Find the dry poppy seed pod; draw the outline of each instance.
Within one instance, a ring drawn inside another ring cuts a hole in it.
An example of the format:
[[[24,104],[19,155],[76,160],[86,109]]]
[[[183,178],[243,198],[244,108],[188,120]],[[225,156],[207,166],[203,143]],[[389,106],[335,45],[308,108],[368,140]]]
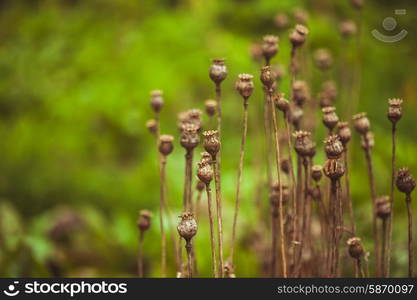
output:
[[[284,113],[286,113],[289,111],[290,107],[289,101],[284,98],[284,94],[280,93],[273,95],[273,100],[275,104],[276,108],[277,108]]]
[[[267,35],[263,37],[262,50],[263,55],[265,59],[265,60],[269,61],[271,58],[275,56],[278,51],[278,42],[279,40],[277,36],[271,35]]]
[[[324,166],[323,170],[325,175],[330,179],[333,181],[340,179],[344,174],[345,170],[344,169],[344,164],[338,159],[327,159]]]
[[[261,81],[266,88],[271,89],[275,83],[276,79],[276,76],[271,67],[272,66],[265,66],[261,68],[261,73],[260,77]]]
[[[358,9],[362,9],[363,5],[363,0],[351,0],[351,3],[354,8]]]
[[[412,194],[411,193],[414,189],[416,185],[416,183],[408,168],[400,168],[397,173],[396,184],[398,190],[408,195]]]
[[[294,18],[297,23],[302,24],[307,24],[308,20],[308,13],[304,10],[300,8],[296,8],[298,9],[295,9],[293,15],[294,13]]]
[[[321,193],[320,188],[319,186],[316,186],[309,188],[308,194],[309,192],[309,194],[312,198],[312,199],[316,201],[321,200]]]
[[[155,135],[157,132],[158,125],[157,124],[156,120],[152,119],[146,122],[146,126],[148,129],[150,133]]]
[[[294,48],[300,47],[305,43],[307,34],[308,34],[308,30],[304,25],[298,24],[297,24],[295,28],[290,34],[289,38],[291,43]]]
[[[332,106],[337,96],[337,89],[336,85],[333,80],[332,82],[331,80],[323,83],[321,88],[321,92],[319,94],[320,104],[321,108],[327,107],[328,106]]]
[[[211,164],[212,162],[212,158],[210,154],[211,153],[205,152],[201,152],[201,158],[200,160],[202,163],[206,163]]]
[[[200,162],[198,163],[197,176],[204,184],[209,185],[213,178],[214,173],[212,168],[210,164],[206,162]]]
[[[272,66],[272,70],[275,75],[276,79],[276,81],[281,81],[285,75],[285,68],[280,64],[276,64]]]
[[[309,89],[307,84],[303,81],[295,81],[292,86],[293,98],[294,102],[299,106],[302,107],[305,102],[309,99],[310,95]]]
[[[357,28],[355,22],[351,20],[345,20],[340,23],[339,29],[341,33],[341,34],[344,38],[348,38],[356,34],[357,30]]]
[[[322,166],[318,165],[313,165],[311,169],[311,175],[313,179],[315,182],[319,182],[321,180],[322,176],[322,170],[323,170]]]
[[[361,136],[361,147],[365,150],[370,150],[374,148],[375,142],[374,135],[372,132],[368,131],[367,133]]]
[[[179,235],[187,241],[189,241],[196,235],[198,226],[194,218],[193,213],[187,212],[180,214],[180,216],[181,220],[177,227],[177,228]]]
[[[205,100],[205,110],[207,114],[207,115],[211,117],[215,115],[217,107],[217,102],[214,100],[209,99],[211,100]]]
[[[284,173],[289,174],[290,168],[290,162],[287,158],[283,158],[282,160],[281,158],[281,165],[280,163],[281,169]]]
[[[187,121],[185,122],[193,124],[196,126],[198,132],[201,130],[202,126],[201,116],[202,114],[201,110],[197,109],[191,109],[186,112],[187,116]]]
[[[299,130],[301,131],[296,131],[293,135],[295,138],[294,144],[294,148],[298,155],[302,156],[303,157],[309,157],[314,155],[315,153],[315,143],[312,141],[310,132]]]
[[[181,146],[190,151],[194,149],[199,144],[200,140],[199,136],[197,132],[197,127],[195,124],[191,123],[187,123],[183,125],[183,126],[180,138],[180,142]]]
[[[389,196],[382,196],[377,198],[375,203],[376,207],[376,213],[379,218],[384,219],[388,218],[390,216],[391,212],[391,204]]]
[[[297,105],[292,105],[290,111],[290,118],[291,122],[295,128],[298,128],[300,125],[301,121],[303,117],[303,109]]]
[[[203,136],[205,137],[204,144],[204,149],[212,156],[213,162],[216,158],[216,156],[220,149],[221,144],[218,138],[218,131],[216,130],[209,130],[211,131],[207,131],[203,132]]]
[[[349,127],[347,122],[338,122],[337,125],[337,133],[343,145],[345,145],[350,141],[351,137],[351,131]]]
[[[235,87],[242,97],[247,99],[248,98],[252,95],[254,87],[253,78],[253,76],[249,74],[238,74],[238,79],[235,84]]]
[[[148,210],[140,210],[139,212],[139,216],[137,221],[137,225],[140,231],[143,232],[147,231],[150,227],[151,225],[151,221],[152,213]]]
[[[260,43],[252,43],[250,46],[249,50],[251,58],[256,62],[260,62],[262,60],[263,56],[262,47]]]
[[[223,59],[213,59],[209,71],[209,75],[211,79],[214,83],[219,84],[227,77],[228,71],[227,73],[227,68],[225,64],[225,60]]]
[[[348,251],[350,256],[355,259],[360,259],[364,254],[364,249],[362,245],[361,239],[358,237],[353,237],[349,239],[348,239],[347,243],[348,247]]]
[[[226,262],[225,263],[223,269],[224,267],[224,277],[227,278],[236,278],[236,275],[234,273],[234,268],[232,264],[228,261]]]
[[[163,98],[163,92],[159,90],[153,90],[155,91],[151,91],[150,96],[151,94],[151,106],[153,110],[157,113],[162,109],[164,103]]]
[[[289,24],[289,19],[287,15],[283,13],[279,13],[275,15],[274,22],[276,27],[281,30],[287,28]]]
[[[196,189],[201,192],[202,191],[203,191],[206,185],[205,183],[200,180],[198,180],[196,185]]]
[[[160,136],[159,145],[159,151],[162,155],[166,156],[170,154],[173,150],[174,147],[173,144],[174,137],[170,135],[162,135]]]
[[[330,130],[332,130],[337,124],[339,120],[339,119],[336,113],[336,108],[333,106],[330,106],[322,108],[323,115],[323,119],[322,120],[324,125]]]
[[[324,140],[326,156],[329,158],[334,159],[340,158],[344,150],[344,148],[340,139],[338,135],[332,135],[330,136],[329,136]]]
[[[323,71],[327,70],[332,66],[333,60],[331,53],[330,54],[329,50],[325,49],[321,48],[323,49],[317,49],[314,54],[314,60],[316,65],[319,69]]]
[[[275,182],[271,184],[270,191],[269,199],[271,204],[273,208],[279,208],[280,204],[279,205],[280,197],[280,191],[279,182]],[[284,184],[282,186],[282,193],[283,191],[282,199],[283,205],[286,205],[289,201],[290,196],[288,186]]]
[[[357,131],[361,134],[364,134],[369,131],[370,127],[370,122],[366,115],[366,113],[360,113],[353,116],[354,126]]]
[[[402,99],[390,99],[388,100],[389,104],[387,116],[390,121],[394,124],[400,120],[402,116],[402,109],[401,105],[403,101]]]

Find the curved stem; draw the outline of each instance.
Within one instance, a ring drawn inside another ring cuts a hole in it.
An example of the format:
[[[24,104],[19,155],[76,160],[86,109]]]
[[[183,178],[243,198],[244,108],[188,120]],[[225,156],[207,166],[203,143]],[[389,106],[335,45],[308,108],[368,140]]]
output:
[[[248,113],[248,98],[244,98],[244,112],[243,121],[242,136],[240,152],[240,156],[237,183],[236,198],[234,216],[233,220],[232,235],[230,253],[230,261],[233,266],[234,250],[235,243],[236,237],[236,228],[241,195],[240,194],[241,182],[241,178],[243,170],[244,156],[245,146],[247,133]]]
[[[216,250],[215,240],[214,233],[214,224],[212,210],[212,202],[211,189],[209,184],[207,184],[206,187],[207,198],[208,204],[208,212],[210,228],[210,235],[211,249],[212,263],[213,275],[214,277],[218,277],[217,267]]]

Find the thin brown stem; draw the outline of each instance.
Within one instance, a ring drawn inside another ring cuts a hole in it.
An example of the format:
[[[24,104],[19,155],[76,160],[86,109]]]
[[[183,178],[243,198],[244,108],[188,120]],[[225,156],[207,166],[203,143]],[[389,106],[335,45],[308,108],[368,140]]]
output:
[[[193,272],[192,261],[193,263],[192,254],[192,244],[191,240],[187,240],[185,246],[187,254],[188,278],[192,278],[193,276]]]
[[[214,227],[214,223],[212,209],[212,196],[211,189],[209,184],[207,184],[206,187],[207,198],[208,204],[208,212],[210,228],[210,237],[211,247],[212,265],[213,275],[214,277],[218,277],[217,266],[216,251],[215,238]]]
[[[274,278],[276,277],[277,267],[276,268],[277,262],[277,253],[278,255],[277,248],[277,239],[278,235],[277,228],[278,211],[277,211],[276,207],[272,207],[271,222],[272,245],[271,250],[272,248],[271,255],[271,277]]]
[[[346,143],[344,146],[344,158],[345,172],[344,176],[345,182],[345,203],[347,203],[348,208],[351,227],[351,232],[352,230],[353,235],[356,235],[356,229],[353,210],[353,205],[350,192],[350,184],[349,173],[348,158],[349,160],[348,152],[348,148]]]
[[[412,278],[413,276],[413,245],[412,228],[413,224],[412,215],[411,198],[410,194],[406,194],[406,200],[408,216],[408,277]]]
[[[192,172],[193,154],[193,150],[191,150],[187,149],[185,156],[185,175],[184,188],[183,207],[183,211],[193,211],[192,204]]]
[[[273,126],[274,131],[275,151],[277,174],[279,185],[279,213],[280,235],[281,254],[282,262],[282,273],[284,278],[288,277],[287,276],[287,266],[285,244],[284,228],[283,199],[283,195],[281,175],[280,150],[279,138],[278,133],[278,128],[275,109],[274,104],[271,98],[272,91],[270,90],[268,93],[268,102],[270,103],[270,107]]]
[[[165,204],[166,174],[166,156],[161,155],[160,158],[160,211],[159,209],[160,217],[160,221],[161,243],[161,273],[162,277],[166,277],[167,273],[166,272],[167,259],[166,246],[166,237],[164,227],[164,223],[163,216],[165,208]]]
[[[140,230],[139,234],[138,253],[138,275],[141,279],[142,278],[144,277],[143,266],[143,245],[144,235],[144,231]]]
[[[222,211],[222,201],[221,194],[220,179],[219,162],[217,161],[213,161],[213,169],[215,177],[216,199],[217,218],[218,244],[219,266],[219,277],[223,277],[223,269],[224,265],[223,256],[223,238]]]
[[[396,159],[396,123],[392,123],[392,159],[391,163],[392,165],[391,182],[390,195],[391,213],[389,217],[388,224],[388,237],[386,255],[386,264],[384,273],[385,277],[390,277],[390,263],[391,259],[392,229],[394,214],[394,187],[395,181]]]
[[[388,221],[386,218],[382,219],[382,245],[381,250],[382,254],[381,255],[382,259],[381,263],[382,277],[387,277],[385,276],[386,264],[385,266],[386,262],[385,256],[386,258],[387,242],[387,235],[388,225]]]
[[[234,216],[233,221],[232,234],[230,250],[230,262],[233,264],[234,253],[236,237],[236,231],[237,221],[240,204],[241,197],[240,192],[241,184],[241,180],[243,169],[244,157],[246,138],[247,134],[248,120],[248,98],[245,97],[244,100],[243,126],[242,131],[242,136],[240,152],[239,168],[238,169],[237,183],[236,198]]]

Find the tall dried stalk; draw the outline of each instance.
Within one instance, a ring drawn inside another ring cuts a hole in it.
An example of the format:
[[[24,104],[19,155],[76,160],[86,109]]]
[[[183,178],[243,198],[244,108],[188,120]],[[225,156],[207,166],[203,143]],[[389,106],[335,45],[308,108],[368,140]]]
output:
[[[215,238],[214,227],[214,223],[212,211],[212,196],[211,189],[209,184],[206,184],[206,189],[208,205],[208,212],[210,228],[210,237],[211,247],[212,265],[213,275],[214,277],[218,277],[217,265],[216,252]]]
[[[392,167],[390,192],[391,214],[388,221],[388,233],[386,255],[386,261],[384,273],[384,277],[389,277],[390,275],[391,248],[392,240],[392,226],[394,211],[394,185],[395,181],[396,159],[396,122],[392,122],[392,152],[391,167]]]
[[[353,210],[353,205],[350,192],[350,186],[349,171],[348,158],[349,160],[348,149],[347,144],[344,144],[344,152],[343,156],[345,167],[345,193],[346,201],[348,205],[349,216],[350,220],[351,228],[353,235],[356,235],[356,229]]]
[[[233,264],[234,253],[236,236],[236,231],[237,221],[240,204],[240,200],[241,196],[240,194],[241,182],[241,178],[243,170],[244,155],[246,139],[247,135],[248,119],[248,97],[244,97],[244,106],[243,119],[242,136],[240,152],[239,166],[238,171],[237,181],[236,198],[234,214],[232,232],[230,252],[230,262]]]
[[[166,237],[164,227],[164,223],[163,216],[165,209],[165,204],[166,182],[166,165],[167,161],[166,156],[160,155],[160,195],[159,218],[160,223],[161,241],[161,269],[162,277],[166,277],[167,273],[167,258],[166,241]]]
[[[216,195],[216,200],[217,220],[218,242],[219,267],[219,276],[223,278],[223,269],[224,265],[223,254],[223,237],[222,210],[222,200],[221,196],[220,175],[219,164],[218,160],[214,161],[213,162],[213,167],[215,183]]]
[[[144,274],[143,269],[143,245],[144,235],[144,231],[140,230],[139,234],[138,253],[138,276],[141,278],[143,278]]]
[[[414,258],[413,249],[413,243],[412,228],[413,224],[412,215],[411,198],[410,193],[406,193],[406,199],[408,218],[408,277],[412,278],[413,276],[413,256]]]

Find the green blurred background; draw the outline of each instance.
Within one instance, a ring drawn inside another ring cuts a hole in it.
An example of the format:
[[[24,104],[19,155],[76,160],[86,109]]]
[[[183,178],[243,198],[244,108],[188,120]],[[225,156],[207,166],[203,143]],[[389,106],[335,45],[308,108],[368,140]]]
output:
[[[149,92],[154,89],[164,90],[165,105],[162,112],[162,132],[176,136],[175,149],[168,162],[168,201],[175,215],[180,213],[183,185],[184,151],[178,144],[177,114],[184,109],[204,107],[204,100],[214,97],[214,86],[207,76],[210,59],[218,57],[226,58],[229,74],[224,84],[224,125],[222,163],[225,229],[225,245],[229,244],[240,139],[242,100],[232,88],[238,73],[254,73],[256,90],[250,101],[250,122],[243,180],[243,200],[238,229],[239,244],[236,255],[237,276],[260,276],[262,265],[257,248],[260,240],[269,238],[263,228],[269,219],[267,194],[262,195],[266,223],[261,225],[255,209],[256,187],[260,172],[253,163],[264,157],[259,145],[262,120],[257,117],[263,102],[259,77],[259,65],[249,55],[249,46],[267,34],[280,35],[280,53],[272,60],[287,66],[289,58],[288,30],[277,30],[273,17],[279,12],[288,14],[291,28],[295,25],[293,11],[299,7],[309,12],[309,49],[328,48],[333,53],[335,65],[330,74],[337,82],[344,72],[351,72],[356,56],[355,38],[344,44],[338,30],[339,21],[347,18],[357,20],[359,16],[347,0],[340,1],[200,0],[97,0],[81,1],[1,0],[0,8],[0,276],[135,276],[138,233],[136,226],[137,210],[146,208],[154,212],[153,226],[145,238],[145,264],[147,276],[160,276],[159,228],[158,223],[159,181],[154,138],[146,131],[145,122],[153,116],[149,103]],[[416,1],[365,1],[362,19],[362,86],[358,110],[368,112],[377,139],[373,154],[378,195],[389,194],[390,178],[390,124],[386,119],[387,98],[398,97],[404,98],[404,118],[399,122],[398,145],[398,166],[409,166],[417,176],[417,126],[415,121],[417,108]],[[371,210],[365,163],[358,136],[353,133],[351,187],[358,231],[368,249],[372,250],[371,229]],[[396,199],[392,269],[395,276],[406,276],[407,254],[405,203],[398,192]],[[195,243],[200,276],[209,276],[211,271],[207,220],[204,214]],[[409,35],[400,42],[389,44],[374,39],[369,31],[375,28],[385,33],[380,22],[390,15],[398,20],[397,32],[404,27]],[[315,162],[323,163],[322,144],[324,129],[317,131],[318,154]],[[317,94],[321,74],[315,69],[311,74],[313,95]],[[336,104],[341,112],[352,99],[345,97]],[[394,16],[394,9],[408,9],[405,16]],[[288,94],[288,75],[279,89]],[[172,250],[169,258],[170,276],[174,276]],[[255,232],[265,233],[258,238]]]

